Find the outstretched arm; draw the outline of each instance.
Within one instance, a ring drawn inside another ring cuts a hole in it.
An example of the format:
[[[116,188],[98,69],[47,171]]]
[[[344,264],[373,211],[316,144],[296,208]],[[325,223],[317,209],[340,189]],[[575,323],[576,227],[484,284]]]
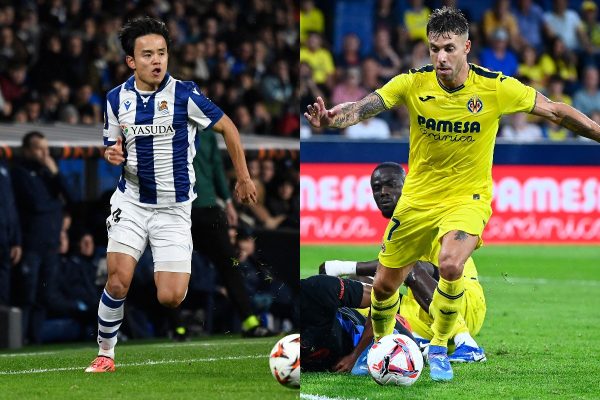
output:
[[[531,113],[535,115],[540,116],[565,128],[577,134],[591,139],[600,142],[600,126],[578,110],[564,103],[553,102],[538,92],[537,94],[535,106]]]
[[[319,267],[319,274],[324,274],[332,276],[352,275],[365,276],[374,276],[377,268],[378,259],[370,261],[362,262],[333,260],[322,263]]]
[[[256,188],[248,172],[245,156],[239,133],[235,125],[227,115],[223,115],[215,125],[214,123],[213,130],[223,135],[227,149],[234,167],[237,179],[235,190],[236,194],[240,201],[246,203],[253,204],[257,202],[257,197]]]
[[[355,124],[363,120],[373,117],[386,109],[382,99],[379,95],[373,92],[357,102],[350,102],[339,104],[330,109],[326,109],[323,99],[317,96],[317,101],[312,105],[308,105],[304,116],[313,127],[320,128],[325,127],[338,128],[342,129]]]

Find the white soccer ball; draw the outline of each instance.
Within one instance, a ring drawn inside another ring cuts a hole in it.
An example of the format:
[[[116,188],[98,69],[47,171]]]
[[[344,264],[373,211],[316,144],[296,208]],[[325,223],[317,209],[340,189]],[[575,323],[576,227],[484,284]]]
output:
[[[271,371],[275,379],[281,384],[287,387],[294,388],[300,388],[300,334],[291,334],[279,340],[275,345],[271,351],[269,361]]]
[[[373,379],[380,385],[390,385],[409,386],[416,382],[423,368],[423,357],[418,346],[413,340],[406,336],[401,334],[393,334],[384,337],[374,344],[369,351],[367,357],[367,363],[369,371]]]

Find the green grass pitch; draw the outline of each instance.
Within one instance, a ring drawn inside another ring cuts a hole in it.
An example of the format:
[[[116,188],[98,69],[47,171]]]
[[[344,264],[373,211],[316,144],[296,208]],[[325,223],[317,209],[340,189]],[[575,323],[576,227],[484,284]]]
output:
[[[97,348],[94,344],[56,345],[29,347],[17,352],[0,352],[0,399],[211,399],[261,399],[283,400],[299,398],[299,391],[282,387],[271,375],[268,360],[269,351],[279,338],[245,339],[220,336],[182,343],[164,342],[147,342],[125,343],[117,345],[116,373],[88,374],[82,372],[96,354]]]
[[[455,378],[452,382],[443,384],[430,381],[428,366],[412,387],[381,387],[368,377],[355,377],[345,374],[321,373],[302,373],[301,398],[306,400],[385,399],[453,399],[600,399],[600,373],[600,247],[536,246],[487,246],[475,251],[474,257],[486,295],[487,313],[483,328],[475,340],[487,350],[488,362],[478,364],[454,365]],[[376,258],[377,247],[303,246],[301,252],[301,278],[316,274],[319,263],[328,259],[367,260]]]

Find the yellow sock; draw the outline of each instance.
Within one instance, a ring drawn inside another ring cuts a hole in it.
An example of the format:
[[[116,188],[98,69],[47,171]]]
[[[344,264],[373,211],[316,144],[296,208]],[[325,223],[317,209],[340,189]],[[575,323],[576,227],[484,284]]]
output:
[[[375,299],[374,291],[372,289],[371,294],[371,317],[375,340],[378,340],[385,336],[393,333],[395,322],[395,316],[399,307],[399,291],[397,290],[390,298],[380,301]]]
[[[454,328],[451,333],[451,337],[453,337],[461,333],[469,333],[469,330],[464,319],[463,315],[459,313],[456,320],[456,322]]]
[[[242,330],[246,331],[260,325],[260,323],[258,319],[255,315],[251,315],[245,319],[242,323]]]
[[[430,313],[433,319],[433,323],[431,327],[433,333],[433,337],[430,344],[433,345],[447,347],[447,343],[453,330],[462,305],[464,290],[464,281],[462,278],[454,281],[448,281],[441,277],[434,293],[430,309]]]

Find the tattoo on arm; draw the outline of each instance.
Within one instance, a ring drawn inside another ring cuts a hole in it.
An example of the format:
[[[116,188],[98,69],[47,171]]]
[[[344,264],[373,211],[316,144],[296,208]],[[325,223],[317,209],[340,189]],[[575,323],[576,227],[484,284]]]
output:
[[[454,239],[460,241],[465,241],[468,237],[467,233],[463,231],[459,230],[458,230],[455,235]]]
[[[370,118],[385,110],[385,106],[380,96],[375,93],[371,93],[364,98],[357,102],[350,103],[342,106],[338,114],[333,119],[331,127],[338,128],[344,128],[357,123],[360,121]]]
[[[583,123],[583,122],[572,117],[567,115],[560,121],[560,126],[561,126],[579,135],[598,141],[600,140],[600,136],[597,131],[587,124]]]

